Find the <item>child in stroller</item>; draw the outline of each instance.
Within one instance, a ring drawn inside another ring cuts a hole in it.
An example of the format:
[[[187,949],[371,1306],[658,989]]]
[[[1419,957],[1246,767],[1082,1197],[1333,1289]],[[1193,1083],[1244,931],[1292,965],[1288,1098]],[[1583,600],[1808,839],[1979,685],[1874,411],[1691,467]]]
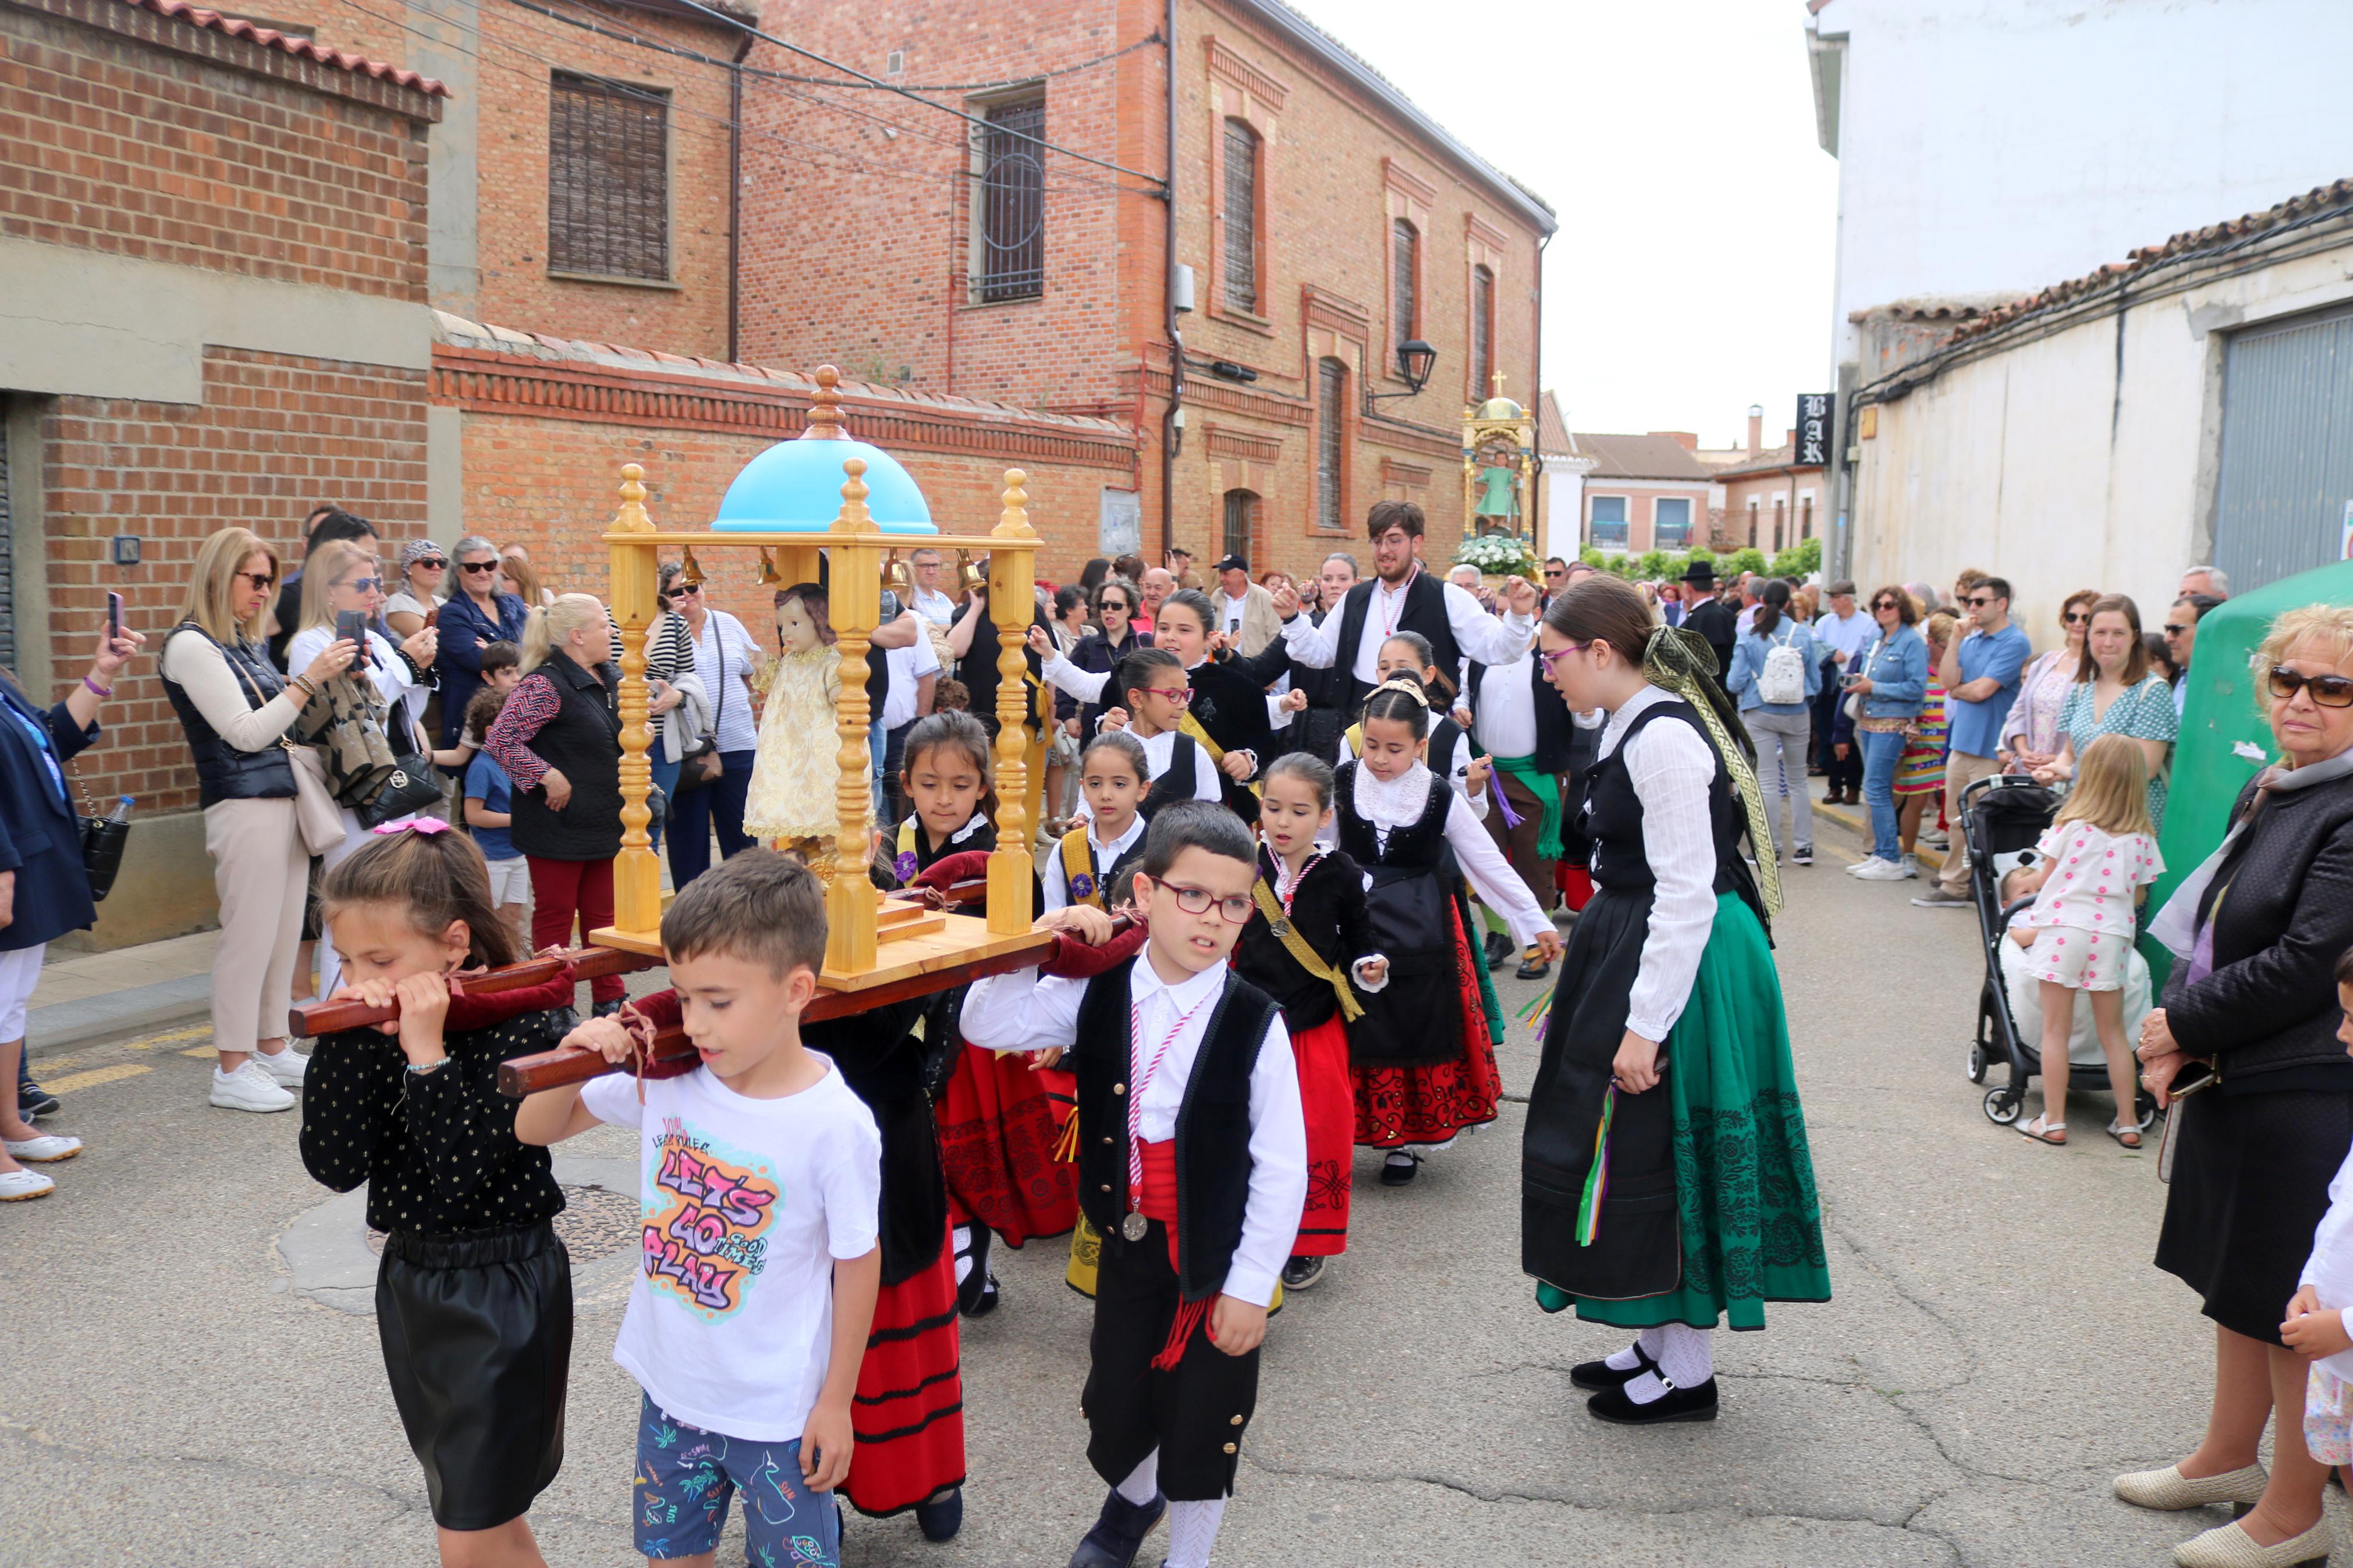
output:
[[[2031,909],[2047,869],[2034,847],[2057,816],[2060,796],[2017,775],[1976,781],[1963,793],[1961,826],[1971,855],[1971,889],[1978,917],[1985,971],[1978,1025],[1967,1063],[1969,1081],[1985,1084],[1996,1061],[2008,1065],[2007,1081],[1986,1089],[1983,1111],[1997,1125],[2010,1126],[2020,1119],[2029,1084],[2042,1072],[2043,1020],[2038,983],[2027,973],[2026,949],[2008,936],[2011,921]],[[2097,1091],[2114,1088],[2093,1024],[2088,998],[2077,994],[2067,1056],[2071,1089]],[[2151,1005],[2151,978],[2146,962],[2135,952],[2127,957],[2122,1001],[2127,1039]],[[2137,1090],[2131,1117],[2119,1106],[2116,1123],[2146,1131],[2155,1118],[2154,1099]]]

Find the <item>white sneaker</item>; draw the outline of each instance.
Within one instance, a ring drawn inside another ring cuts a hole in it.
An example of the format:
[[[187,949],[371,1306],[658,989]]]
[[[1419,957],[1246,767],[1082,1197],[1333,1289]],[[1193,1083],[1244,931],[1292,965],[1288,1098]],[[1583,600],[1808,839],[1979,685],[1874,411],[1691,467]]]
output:
[[[19,1161],[37,1163],[55,1163],[73,1158],[83,1150],[79,1138],[45,1133],[27,1140],[0,1140],[10,1156]]]
[[[1920,865],[1915,854],[1904,854],[1898,863],[1898,868],[1904,877],[1909,879],[1917,879],[1920,874]]]
[[[290,1047],[274,1055],[256,1052],[251,1059],[277,1085],[290,1089],[298,1089],[303,1082],[308,1058]]]
[[[1848,875],[1860,877],[1863,875],[1867,868],[1889,865],[1890,863],[1873,854],[1845,868]]]
[[[293,1109],[298,1098],[274,1081],[270,1075],[249,1059],[233,1073],[223,1073],[216,1067],[207,1102],[214,1107],[256,1112],[275,1112]]]
[[[1909,874],[1898,864],[1883,860],[1873,860],[1862,863],[1853,868],[1852,874],[1860,879],[1880,881],[1905,880]]]
[[[12,1202],[46,1197],[55,1190],[55,1182],[44,1173],[19,1169],[0,1173],[0,1202]]]

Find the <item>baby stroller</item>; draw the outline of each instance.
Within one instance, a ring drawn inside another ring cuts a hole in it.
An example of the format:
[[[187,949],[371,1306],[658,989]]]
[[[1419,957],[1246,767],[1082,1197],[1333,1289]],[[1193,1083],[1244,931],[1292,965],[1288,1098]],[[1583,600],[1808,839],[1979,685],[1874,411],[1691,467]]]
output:
[[[1996,1124],[2008,1126],[2019,1120],[2029,1082],[2042,1071],[2040,1041],[2022,1038],[2003,979],[2000,951],[2010,921],[2032,905],[2030,897],[2003,907],[1999,891],[2002,878],[2016,866],[2031,863],[2035,845],[2055,818],[2060,797],[2052,791],[2014,775],[2000,775],[1970,783],[1963,792],[1961,828],[1970,855],[1971,889],[1978,919],[1985,971],[1978,1023],[1967,1066],[1970,1082],[1984,1084],[1994,1060],[2007,1059],[2009,1082],[1985,1091],[1983,1113]],[[2114,1090],[2106,1065],[2075,1061],[2069,1066],[2070,1088]],[[2141,1089],[2136,1096],[2137,1124],[2146,1132],[2156,1116],[2155,1097]]]

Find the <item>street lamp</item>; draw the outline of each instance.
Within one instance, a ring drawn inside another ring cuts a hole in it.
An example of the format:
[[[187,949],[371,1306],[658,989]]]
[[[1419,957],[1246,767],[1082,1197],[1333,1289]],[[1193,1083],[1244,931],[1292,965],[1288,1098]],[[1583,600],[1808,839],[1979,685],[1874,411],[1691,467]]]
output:
[[[1401,343],[1397,350],[1398,373],[1406,381],[1408,389],[1404,392],[1375,393],[1367,388],[1364,402],[1368,412],[1373,404],[1382,400],[1417,395],[1425,388],[1434,369],[1437,353],[1434,346],[1417,337]]]

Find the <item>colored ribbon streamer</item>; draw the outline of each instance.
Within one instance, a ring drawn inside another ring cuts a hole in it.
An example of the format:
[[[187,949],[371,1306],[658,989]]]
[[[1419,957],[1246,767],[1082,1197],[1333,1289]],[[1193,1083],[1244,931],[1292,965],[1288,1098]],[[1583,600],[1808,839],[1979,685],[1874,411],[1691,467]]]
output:
[[[1487,783],[1492,798],[1501,813],[1507,828],[1516,828],[1524,819],[1513,807],[1500,783],[1500,770],[1490,771]]]
[[[1580,1247],[1590,1246],[1597,1237],[1601,1210],[1608,1186],[1608,1141],[1614,1110],[1614,1084],[1607,1089],[1597,1134],[1596,1147],[1578,1207],[1577,1239]]]
[[[1524,757],[1491,756],[1496,773],[1509,773],[1516,775],[1541,804],[1543,811],[1537,853],[1540,858],[1556,861],[1566,852],[1562,839],[1563,806],[1558,778],[1538,768],[1533,754]],[[1507,815],[1507,820],[1516,826],[1517,819]],[[1504,798],[1498,787],[1497,798]],[[1491,783],[1497,782],[1491,773]]]

